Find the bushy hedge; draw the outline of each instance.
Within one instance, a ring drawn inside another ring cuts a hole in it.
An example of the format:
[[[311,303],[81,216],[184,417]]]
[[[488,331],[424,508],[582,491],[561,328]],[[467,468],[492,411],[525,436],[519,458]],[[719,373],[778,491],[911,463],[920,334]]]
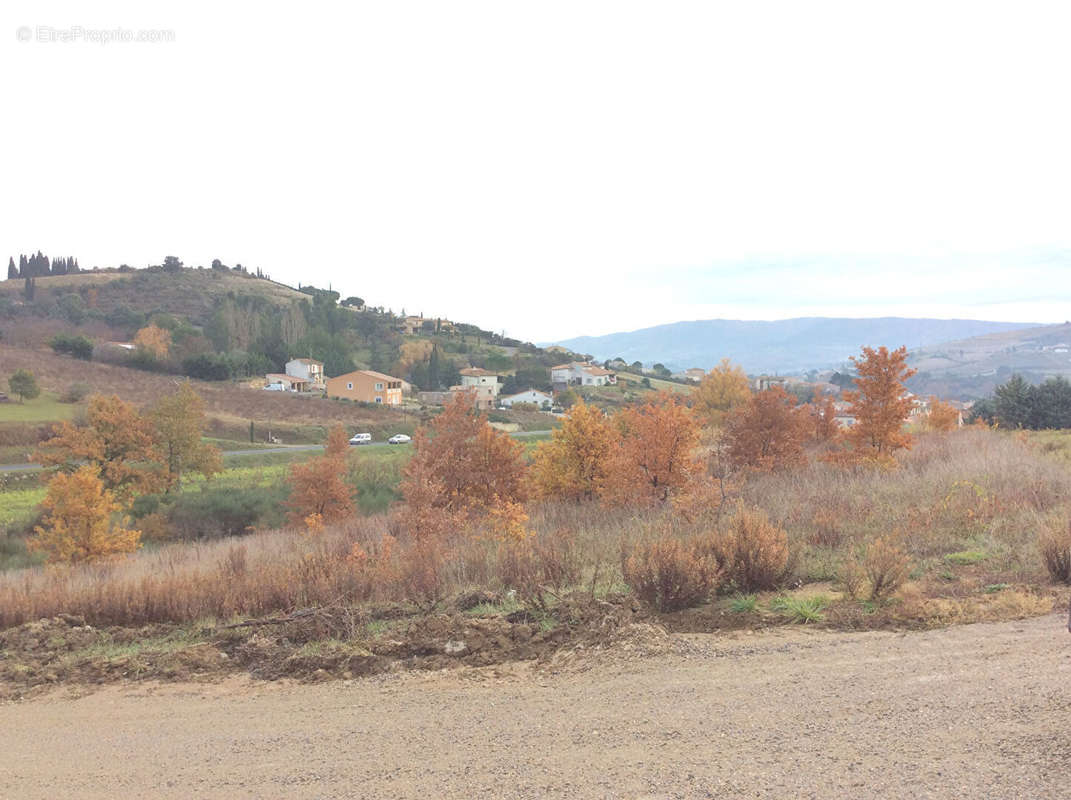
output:
[[[91,360],[93,353],[93,343],[89,338],[83,335],[60,333],[52,337],[49,341],[50,347],[57,353],[70,355],[83,360]]]

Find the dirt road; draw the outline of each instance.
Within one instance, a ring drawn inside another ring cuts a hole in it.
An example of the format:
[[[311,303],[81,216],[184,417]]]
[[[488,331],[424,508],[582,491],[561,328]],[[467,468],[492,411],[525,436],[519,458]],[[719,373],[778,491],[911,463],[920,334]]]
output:
[[[755,635],[671,637],[609,652],[567,655],[552,665],[400,675],[315,685],[269,684],[233,679],[223,684],[113,686],[74,700],[62,693],[0,707],[0,798],[542,798],[820,797],[825,798],[1066,798],[1071,796],[1071,640],[1061,615],[1019,622],[975,625],[931,632],[842,634],[793,629]]]

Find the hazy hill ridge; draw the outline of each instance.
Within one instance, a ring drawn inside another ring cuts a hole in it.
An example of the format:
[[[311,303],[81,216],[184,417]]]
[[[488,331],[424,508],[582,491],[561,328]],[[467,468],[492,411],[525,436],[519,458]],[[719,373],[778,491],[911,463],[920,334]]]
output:
[[[672,370],[694,367],[710,368],[725,356],[740,363],[750,372],[794,372],[838,366],[865,345],[918,348],[985,335],[1036,327],[1036,323],[1014,323],[973,320],[916,319],[895,317],[873,318],[842,318],[810,317],[774,321],[708,320],[686,321],[600,336],[580,336],[555,343],[578,352],[589,353],[599,359],[619,357],[627,361],[660,362]]]

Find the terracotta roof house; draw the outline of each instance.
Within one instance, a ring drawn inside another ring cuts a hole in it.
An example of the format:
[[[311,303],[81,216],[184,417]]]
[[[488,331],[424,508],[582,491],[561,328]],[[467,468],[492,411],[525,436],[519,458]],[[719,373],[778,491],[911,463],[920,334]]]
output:
[[[360,402],[388,405],[400,405],[402,401],[402,379],[369,370],[358,370],[326,380],[326,395],[331,398],[342,398]]]
[[[485,389],[490,391],[492,398],[497,396],[500,390],[499,375],[496,373],[485,369],[473,367],[471,367],[460,370],[461,382],[461,388],[468,388]]]
[[[307,388],[323,390],[325,386],[324,381],[325,379],[322,362],[309,358],[297,358],[287,362],[285,366],[285,373],[292,377],[305,379]]]
[[[559,365],[551,368],[551,375],[553,384],[566,386],[571,385],[594,386],[611,385],[616,383],[616,374],[611,370],[584,362],[571,362],[566,364]]]

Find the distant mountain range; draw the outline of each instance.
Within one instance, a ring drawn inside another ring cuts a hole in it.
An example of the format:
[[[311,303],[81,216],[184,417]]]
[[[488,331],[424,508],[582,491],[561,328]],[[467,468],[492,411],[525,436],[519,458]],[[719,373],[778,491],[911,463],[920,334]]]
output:
[[[982,336],[1037,327],[1036,323],[1014,323],[972,320],[918,319],[894,317],[865,319],[812,317],[773,321],[705,320],[672,323],[628,332],[573,338],[555,343],[580,353],[590,354],[600,360],[619,357],[628,362],[660,363],[675,371],[691,367],[711,368],[725,356],[740,364],[750,373],[797,373],[809,370],[838,367],[865,345],[896,347],[906,345],[911,350]]]

